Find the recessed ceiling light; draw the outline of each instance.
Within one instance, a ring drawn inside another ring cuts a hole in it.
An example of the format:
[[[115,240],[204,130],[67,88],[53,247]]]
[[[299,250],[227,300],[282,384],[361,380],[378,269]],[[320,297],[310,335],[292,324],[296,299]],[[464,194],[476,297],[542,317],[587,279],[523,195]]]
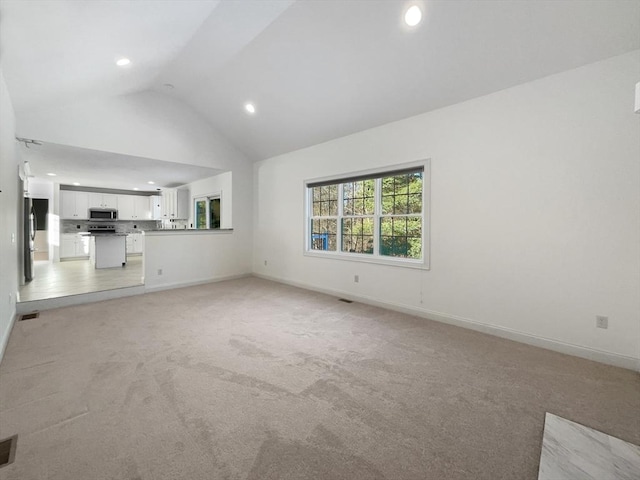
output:
[[[156,183],[153,181],[148,181],[147,183],[150,185],[154,185]]]
[[[131,63],[130,59],[126,58],[122,57],[124,58],[121,58],[116,61],[116,65],[120,66],[121,67],[129,65]]]
[[[244,107],[247,112],[251,114],[253,114],[257,111],[256,110],[255,106],[251,103],[246,103]]]
[[[74,187],[75,186],[79,186],[81,184],[78,182],[73,182]]]
[[[420,23],[422,18],[422,14],[421,9],[416,5],[411,6],[405,13],[404,18],[405,23],[409,26],[415,26]]]
[[[140,189],[136,187],[132,189],[135,191],[138,191]]]
[[[56,174],[54,173],[47,173],[48,176],[56,176]]]

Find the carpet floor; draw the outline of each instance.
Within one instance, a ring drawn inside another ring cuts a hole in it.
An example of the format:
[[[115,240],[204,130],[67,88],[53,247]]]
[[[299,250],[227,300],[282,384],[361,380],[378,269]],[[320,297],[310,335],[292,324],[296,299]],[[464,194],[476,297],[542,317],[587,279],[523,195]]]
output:
[[[90,480],[237,479],[248,480],[503,479],[536,480],[546,411],[636,444],[640,443],[640,379],[637,373],[358,303],[346,304],[332,297],[255,278],[248,278],[41,312],[40,318],[16,323],[0,368],[0,439],[18,434],[15,462],[0,469],[0,480]]]

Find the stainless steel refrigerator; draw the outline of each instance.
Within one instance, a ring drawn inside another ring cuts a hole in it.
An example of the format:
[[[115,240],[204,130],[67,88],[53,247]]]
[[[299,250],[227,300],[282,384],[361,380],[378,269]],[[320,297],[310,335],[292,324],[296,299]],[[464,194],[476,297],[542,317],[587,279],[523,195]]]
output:
[[[34,244],[36,232],[36,217],[31,198],[25,197],[24,200],[24,214],[23,219],[24,237],[24,270],[25,282],[29,282],[33,280],[34,274],[33,264],[34,262],[34,253],[35,249]]]

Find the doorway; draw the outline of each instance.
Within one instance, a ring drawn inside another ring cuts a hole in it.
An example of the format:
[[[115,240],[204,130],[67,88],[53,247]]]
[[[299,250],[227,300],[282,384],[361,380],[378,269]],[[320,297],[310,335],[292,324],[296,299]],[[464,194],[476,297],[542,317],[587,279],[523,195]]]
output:
[[[48,261],[50,257],[49,254],[49,236],[48,232],[49,228],[49,199],[43,198],[33,198],[32,201],[33,210],[35,215],[35,225],[36,229],[34,241],[34,261]]]
[[[221,194],[216,194],[204,197],[199,197],[194,199],[194,213],[195,229],[221,229]]]

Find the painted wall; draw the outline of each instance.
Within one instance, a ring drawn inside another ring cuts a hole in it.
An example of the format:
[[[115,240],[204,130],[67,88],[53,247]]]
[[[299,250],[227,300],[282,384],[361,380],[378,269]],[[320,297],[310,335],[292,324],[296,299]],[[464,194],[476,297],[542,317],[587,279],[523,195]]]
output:
[[[250,273],[250,262],[239,261],[240,257],[246,253],[243,246],[238,244],[233,232],[189,231],[172,230],[163,232],[147,232],[144,236],[144,252],[143,261],[144,265],[145,289],[151,291],[190,285],[239,277]]]
[[[97,99],[93,101],[17,114],[18,135],[23,137],[78,147],[168,161],[232,170],[238,162],[245,161],[245,157],[213,129],[204,118],[184,103],[167,95],[149,91],[122,96]]]
[[[634,368],[640,356],[640,116],[633,114],[634,85],[640,78],[640,51],[633,52],[476,99],[260,162],[254,168],[255,189],[254,272],[280,280],[392,306],[437,319],[569,351]],[[427,158],[431,158],[431,270],[425,271],[303,256],[303,180],[398,164]],[[609,316],[609,330],[595,329],[595,315]],[[357,273],[361,282],[352,281]]]
[[[219,194],[221,199],[221,228],[233,228],[233,177],[232,172],[225,172],[221,174],[193,182],[187,185],[190,191],[190,212],[189,225],[194,226],[194,202],[195,198]]]
[[[18,236],[18,218],[21,210],[18,172],[19,156],[15,136],[15,117],[11,101],[2,71],[0,70],[0,212],[0,361],[3,355],[16,312],[16,296],[18,289],[19,261]]]

